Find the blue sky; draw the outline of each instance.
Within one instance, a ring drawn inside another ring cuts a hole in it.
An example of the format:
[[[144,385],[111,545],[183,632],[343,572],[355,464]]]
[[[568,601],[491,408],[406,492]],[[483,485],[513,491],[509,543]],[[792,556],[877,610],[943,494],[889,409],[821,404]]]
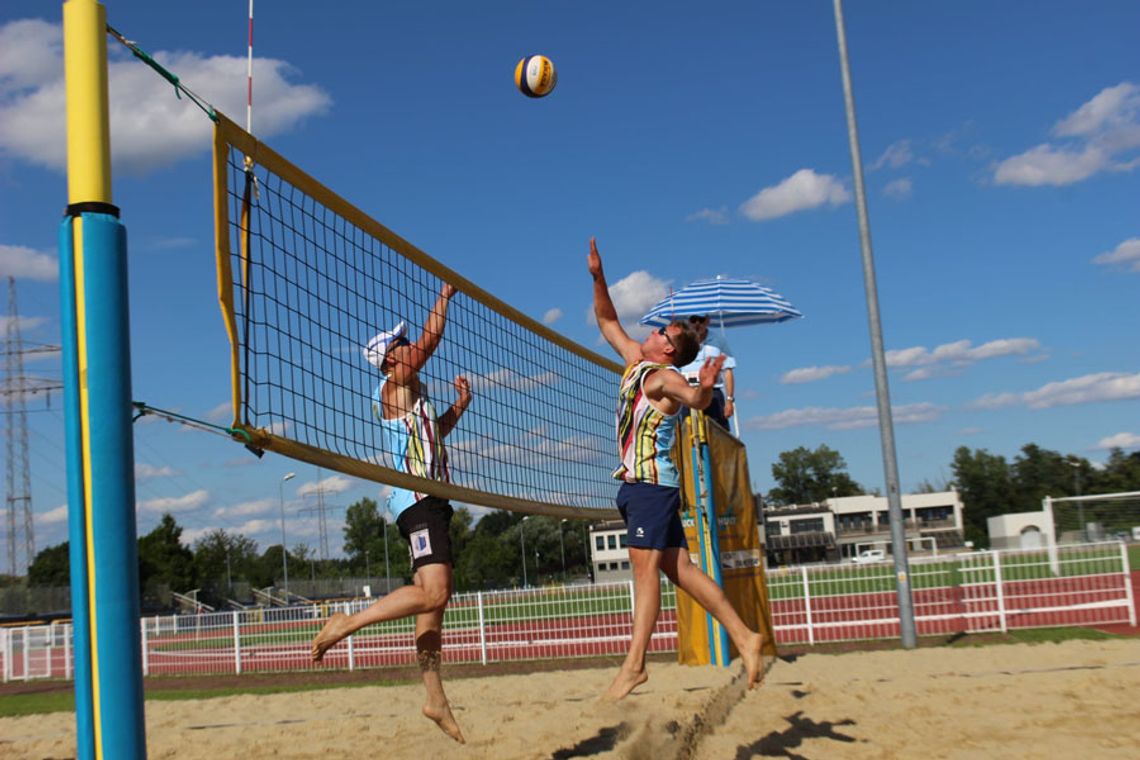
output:
[[[801,321],[729,331],[737,363],[737,397],[755,485],[766,492],[779,451],[827,444],[844,455],[854,478],[869,488],[883,488],[863,284],[832,7],[830,2],[547,3],[260,3],[257,8],[253,131],[284,155],[396,232],[518,308],[599,352],[584,261],[588,238],[596,234],[621,314],[630,324],[670,288],[716,274],[753,278],[783,294],[806,315]],[[1140,213],[1140,4],[1121,2],[849,3],[845,6],[903,488],[949,480],[952,451],[961,444],[1012,457],[1027,442],[1101,461],[1111,445],[1140,448]],[[228,396],[228,348],[215,297],[208,120],[166,83],[111,43],[114,192],[130,237],[133,396],[158,407],[223,422]],[[0,15],[0,274],[18,276],[23,337],[44,344],[59,343],[56,237],[66,196],[60,4],[7,0]],[[342,507],[380,488],[270,455],[260,462],[222,438],[158,422],[136,424],[140,531],[148,531],[168,508],[193,538],[212,528],[241,531],[265,546],[279,542],[278,487],[283,474],[290,543],[318,544],[312,492],[323,478],[328,502]],[[247,4],[238,0],[173,4],[111,0],[107,20],[178,74],[187,86],[243,123]],[[30,402],[32,493],[39,547],[66,539],[62,420],[57,396]],[[538,51],[554,59],[560,82],[550,98],[530,101],[513,89],[513,67],[521,56]],[[28,359],[27,374],[58,379],[58,358]],[[339,516],[335,514],[329,544],[340,554]]]

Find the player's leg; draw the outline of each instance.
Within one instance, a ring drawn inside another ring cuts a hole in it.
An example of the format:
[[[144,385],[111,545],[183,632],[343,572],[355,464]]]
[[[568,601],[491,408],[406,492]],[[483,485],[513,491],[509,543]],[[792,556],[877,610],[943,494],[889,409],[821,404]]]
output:
[[[661,569],[674,584],[685,591],[722,624],[740,653],[748,675],[750,689],[758,684],[763,677],[763,666],[761,652],[762,636],[746,626],[721,588],[691,561],[687,549],[674,547],[664,550],[661,562]]]
[[[660,612],[660,591],[659,570],[662,554],[660,550],[629,547],[630,562],[634,580],[634,605],[632,634],[629,652],[619,672],[604,696],[605,700],[615,701],[623,698],[639,685],[648,680],[645,663],[648,646]]]
[[[417,570],[414,579],[415,585],[422,587],[431,599],[440,603],[437,608],[417,615],[415,635],[418,662],[426,692],[426,699],[422,709],[423,714],[432,720],[450,737],[461,743],[465,743],[461,730],[453,715],[443,687],[440,673],[442,644],[442,624],[447,601],[450,597],[453,581],[452,566],[445,564],[427,564]]]

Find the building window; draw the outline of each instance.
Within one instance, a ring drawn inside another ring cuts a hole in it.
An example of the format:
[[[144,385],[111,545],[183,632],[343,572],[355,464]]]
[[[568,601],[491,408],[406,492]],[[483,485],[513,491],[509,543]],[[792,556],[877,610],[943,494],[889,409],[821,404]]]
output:
[[[616,550],[617,546],[616,536],[612,534],[608,536],[608,548],[611,550]]]
[[[621,548],[627,548],[627,533],[621,533],[619,537],[619,543]]]
[[[791,534],[796,534],[810,532],[822,532],[824,529],[824,519],[822,518],[815,518],[799,520],[790,521]]]
[[[630,563],[627,561],[622,561],[621,564],[621,569],[624,570],[629,570],[630,568]]]
[[[599,535],[595,537],[596,548],[599,552],[605,549],[605,545],[604,536]]]

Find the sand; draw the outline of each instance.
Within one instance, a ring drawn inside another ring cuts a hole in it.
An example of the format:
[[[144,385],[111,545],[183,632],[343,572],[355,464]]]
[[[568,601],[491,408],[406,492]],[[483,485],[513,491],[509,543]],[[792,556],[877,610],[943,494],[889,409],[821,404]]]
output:
[[[1140,757],[1140,638],[1108,641],[803,656],[774,664],[762,689],[746,693],[736,670],[652,664],[650,681],[617,706],[595,701],[611,680],[613,670],[583,670],[451,680],[446,687],[469,743],[458,746],[420,715],[423,691],[417,686],[347,688],[286,694],[147,703],[148,757],[185,759],[328,758],[344,752],[356,757],[413,758],[624,758],[648,760],[772,757],[799,758],[898,758]],[[0,719],[0,758],[61,758],[74,756],[74,721],[70,713]]]

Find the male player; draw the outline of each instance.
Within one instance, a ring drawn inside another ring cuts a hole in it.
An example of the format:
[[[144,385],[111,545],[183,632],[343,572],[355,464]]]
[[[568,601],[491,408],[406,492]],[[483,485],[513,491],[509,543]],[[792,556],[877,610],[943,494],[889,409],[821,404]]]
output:
[[[311,642],[312,661],[319,662],[330,647],[369,624],[415,615],[417,657],[428,698],[421,711],[459,744],[465,742],[443,689],[440,673],[442,620],[453,589],[453,571],[449,527],[453,511],[447,500],[397,487],[388,497],[388,506],[403,537],[410,542],[414,585],[401,587],[352,616],[336,612]],[[447,456],[442,440],[451,432],[471,401],[470,384],[462,374],[454,379],[457,398],[444,414],[438,417],[418,374],[441,342],[448,306],[457,289],[445,283],[417,341],[408,341],[405,322],[374,337],[364,349],[366,359],[380,370],[382,378],[373,395],[373,412],[382,429],[386,450],[394,456],[396,469],[425,478],[449,483]]]
[[[660,611],[659,571],[691,596],[723,625],[742,657],[751,689],[762,677],[761,635],[745,626],[720,587],[691,562],[680,517],[680,478],[670,455],[681,407],[703,409],[710,404],[713,385],[724,361],[724,355],[707,360],[699,371],[699,385],[691,386],[675,368],[690,363],[699,351],[699,341],[690,323],[679,320],[651,333],[641,344],[631,338],[622,327],[610,297],[596,243],[591,239],[587,265],[594,282],[594,312],[602,335],[627,364],[620,385],[617,414],[617,432],[621,463],[613,477],[624,481],[617,496],[617,505],[627,526],[630,561],[634,577],[635,605],[631,644],[626,660],[603,698],[617,702],[649,678],[645,666],[647,648]]]

